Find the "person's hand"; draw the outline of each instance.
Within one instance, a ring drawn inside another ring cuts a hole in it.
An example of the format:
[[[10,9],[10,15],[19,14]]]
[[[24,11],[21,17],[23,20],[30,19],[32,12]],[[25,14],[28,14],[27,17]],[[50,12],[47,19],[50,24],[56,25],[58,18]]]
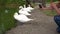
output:
[[[60,11],[58,7],[57,7],[55,3],[51,3],[51,6],[58,12],[56,13],[60,15]]]
[[[55,3],[51,3],[51,7],[53,8],[57,5]]]

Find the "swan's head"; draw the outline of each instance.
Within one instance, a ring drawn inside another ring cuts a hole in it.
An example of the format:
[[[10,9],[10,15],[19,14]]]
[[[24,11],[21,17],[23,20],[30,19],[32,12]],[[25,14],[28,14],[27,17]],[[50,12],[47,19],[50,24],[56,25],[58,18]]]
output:
[[[14,15],[18,15],[17,11],[16,13],[15,11]]]
[[[24,8],[26,8],[26,5],[24,5]]]
[[[14,18],[16,19],[18,15],[18,13],[16,11],[14,14]]]
[[[23,6],[19,6],[19,9],[23,8]]]

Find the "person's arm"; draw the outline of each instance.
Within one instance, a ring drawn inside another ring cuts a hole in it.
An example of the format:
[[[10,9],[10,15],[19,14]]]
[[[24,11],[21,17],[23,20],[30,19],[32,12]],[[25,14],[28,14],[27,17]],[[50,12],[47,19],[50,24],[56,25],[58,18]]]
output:
[[[59,8],[57,8],[56,4],[52,3],[51,4],[51,5],[56,11],[60,16],[60,12]]]

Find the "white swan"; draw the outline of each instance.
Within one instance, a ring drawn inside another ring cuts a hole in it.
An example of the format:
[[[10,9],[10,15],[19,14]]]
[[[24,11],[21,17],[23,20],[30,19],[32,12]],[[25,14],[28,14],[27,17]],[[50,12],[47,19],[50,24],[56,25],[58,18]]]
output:
[[[23,10],[29,12],[31,12],[31,10],[27,8],[26,8],[25,4]]]
[[[25,11],[22,9],[18,11],[20,12],[18,13],[26,15],[32,15],[30,14],[26,11]]]
[[[30,10],[33,10],[35,8],[32,8],[29,4],[27,8]]]
[[[19,6],[19,10],[20,8],[19,13],[21,14],[28,15],[32,15],[28,13],[28,11],[24,10],[26,9],[22,7],[24,6]]]
[[[23,23],[26,22],[33,20],[34,19],[30,19],[26,16],[22,14],[18,15],[17,11],[14,15],[14,18],[19,21]]]

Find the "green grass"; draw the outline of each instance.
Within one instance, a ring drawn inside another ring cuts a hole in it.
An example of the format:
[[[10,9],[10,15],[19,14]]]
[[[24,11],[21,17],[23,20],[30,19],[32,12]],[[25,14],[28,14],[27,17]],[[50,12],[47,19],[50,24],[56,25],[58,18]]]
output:
[[[50,2],[52,0],[47,0],[47,2]],[[54,2],[58,0],[53,0]]]
[[[0,27],[2,31],[6,31],[15,26],[16,24],[13,16],[15,12],[19,11],[16,9],[14,9],[10,8],[12,9],[7,9],[8,11],[8,13],[5,13],[5,10],[3,10],[0,12],[1,16],[0,17],[1,17],[0,22]],[[1,33],[1,32],[0,31],[0,33]]]
[[[43,11],[43,13],[49,16],[52,16],[57,15],[56,11],[54,10],[47,10]]]
[[[25,4],[25,1],[19,0],[0,0],[0,34],[5,34],[3,33],[10,29],[16,26],[16,24],[13,16],[15,12],[18,12],[18,7],[21,5]],[[5,13],[5,10],[8,10],[8,13]]]

